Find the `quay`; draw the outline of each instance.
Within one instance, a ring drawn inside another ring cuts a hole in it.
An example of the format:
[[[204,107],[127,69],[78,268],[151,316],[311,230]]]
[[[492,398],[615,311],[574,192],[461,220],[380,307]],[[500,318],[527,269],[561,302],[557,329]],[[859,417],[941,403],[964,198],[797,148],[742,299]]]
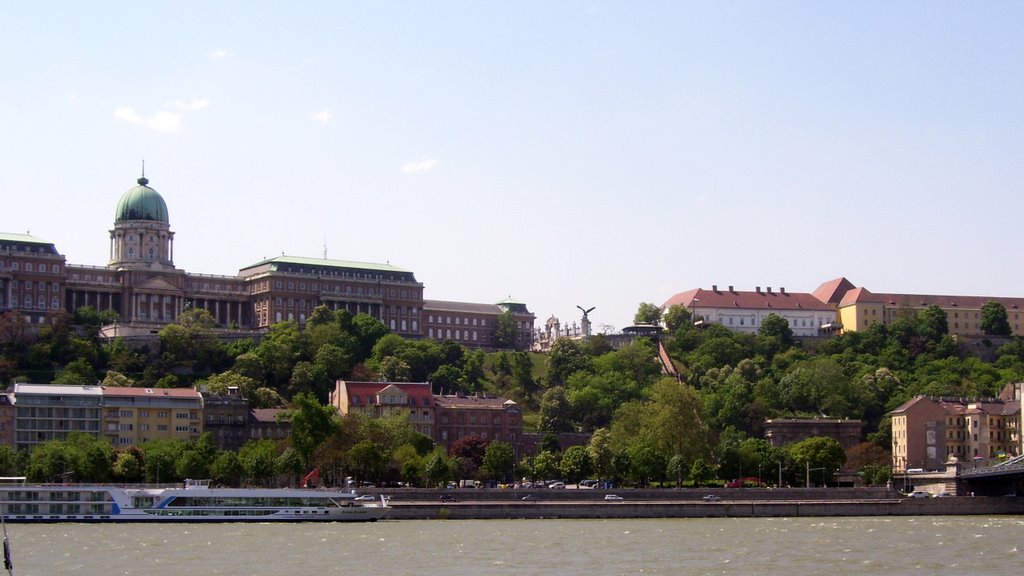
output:
[[[563,490],[518,491],[506,490],[407,491],[399,490],[380,490],[391,498],[388,519],[531,519],[554,518],[567,519],[757,517],[825,517],[967,515],[1024,515],[1024,497],[989,497],[907,498],[892,490],[864,488],[780,489],[747,489],[679,490],[623,490],[619,491]],[[609,493],[622,496],[623,500],[607,501],[603,497]],[[707,502],[702,498],[710,493],[721,499]],[[441,501],[441,494],[447,494],[456,501]],[[533,495],[537,500],[521,500],[527,494]]]

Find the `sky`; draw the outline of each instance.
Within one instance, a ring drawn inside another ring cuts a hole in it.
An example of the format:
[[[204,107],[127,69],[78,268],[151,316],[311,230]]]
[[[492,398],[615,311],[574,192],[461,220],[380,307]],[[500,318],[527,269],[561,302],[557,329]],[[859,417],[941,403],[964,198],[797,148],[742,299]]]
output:
[[[1019,239],[1024,173],[1024,2],[623,1],[410,2],[51,2],[0,3],[0,232],[31,234],[52,243],[73,264],[105,265],[116,203],[142,172],[168,203],[176,267],[195,273],[232,275],[249,264],[282,254],[383,263],[414,271],[428,299],[494,303],[510,297],[526,303],[540,327],[551,314],[570,324],[587,307],[596,332],[629,326],[640,302],[660,304],[681,290],[731,285],[740,291],[769,286],[805,293],[840,275],[873,292],[1024,297]]]

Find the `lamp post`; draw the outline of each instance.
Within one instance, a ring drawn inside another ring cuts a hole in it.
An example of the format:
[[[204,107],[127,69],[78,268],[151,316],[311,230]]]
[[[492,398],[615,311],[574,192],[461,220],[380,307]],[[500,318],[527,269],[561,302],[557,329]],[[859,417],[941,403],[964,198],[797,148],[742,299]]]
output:
[[[806,464],[806,474],[805,487],[810,488],[810,472],[815,471],[822,470],[822,479],[824,484],[824,472],[825,468],[821,467],[811,468],[808,460]]]

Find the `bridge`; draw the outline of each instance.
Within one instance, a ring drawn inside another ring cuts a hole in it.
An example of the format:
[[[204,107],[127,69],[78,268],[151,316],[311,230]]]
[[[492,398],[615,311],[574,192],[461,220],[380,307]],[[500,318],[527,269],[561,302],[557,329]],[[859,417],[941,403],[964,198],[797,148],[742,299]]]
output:
[[[985,466],[974,468],[961,467],[957,474],[958,492],[962,494],[971,493],[981,496],[993,496],[1024,495],[1024,454],[991,466]]]

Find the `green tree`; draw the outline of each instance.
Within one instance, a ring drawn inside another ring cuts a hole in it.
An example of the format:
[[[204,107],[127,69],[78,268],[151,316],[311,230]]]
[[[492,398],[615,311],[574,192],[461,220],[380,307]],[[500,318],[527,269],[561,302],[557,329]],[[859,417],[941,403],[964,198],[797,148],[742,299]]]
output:
[[[788,446],[787,450],[792,461],[806,472],[812,483],[818,478],[823,478],[826,484],[834,480],[835,474],[846,461],[846,454],[841,444],[833,438],[821,437],[813,437]],[[811,470],[817,468],[820,474],[810,475]]]
[[[667,309],[663,315],[663,321],[667,330],[674,333],[681,328],[692,324],[692,313],[686,308],[678,304],[674,304]]]
[[[361,480],[378,478],[387,462],[387,457],[378,445],[369,440],[363,440],[358,443],[349,450],[348,457],[348,462],[350,467],[355,473],[356,478]]]
[[[314,467],[314,454],[327,437],[339,430],[339,425],[335,409],[331,406],[324,406],[312,393],[300,393],[293,398],[290,409],[285,416],[291,423],[290,432],[291,445],[300,456],[305,469],[310,470]]]
[[[57,374],[53,381],[54,384],[77,385],[95,385],[98,381],[98,377],[92,365],[86,359],[78,359],[69,363],[60,371]]]
[[[210,467],[211,477],[212,481],[218,484],[236,486],[240,484],[241,479],[245,472],[239,458],[239,453],[234,451],[221,451],[216,457]]]
[[[588,455],[594,471],[600,480],[610,478],[613,473],[613,454],[611,444],[610,434],[607,429],[603,428],[594,431],[589,442],[587,447]]]
[[[165,483],[181,481],[183,477],[177,474],[177,462],[185,447],[184,442],[167,439],[159,439],[146,442],[141,446],[144,456],[145,479],[147,483]]]
[[[591,474],[593,470],[587,450],[585,446],[578,445],[567,448],[562,455],[559,468],[562,477],[566,482],[577,483]]]
[[[552,345],[547,358],[546,369],[546,378],[548,387],[563,386],[571,375],[579,371],[590,370],[590,358],[584,354],[577,341],[566,338],[558,338]]]
[[[765,317],[758,330],[758,334],[766,337],[777,338],[784,348],[790,347],[793,342],[793,333],[788,320],[776,314],[772,313]]]
[[[996,336],[1008,336],[1012,334],[1007,312],[1005,307],[1001,303],[994,301],[989,301],[981,307],[981,316],[980,327],[984,334]]]
[[[426,481],[428,486],[442,486],[448,482],[454,480],[456,472],[458,468],[458,464],[454,462],[445,454],[444,450],[439,448],[432,455],[428,457],[424,470]]]
[[[258,485],[266,485],[274,476],[276,472],[277,449],[274,442],[269,439],[249,440],[239,451],[238,459],[249,482]]]
[[[510,444],[499,441],[492,441],[487,446],[483,459],[481,470],[487,477],[499,481],[506,480],[511,472],[515,462],[513,448]]]
[[[932,304],[919,313],[916,320],[916,329],[919,334],[926,339],[932,342],[938,342],[944,336],[948,335],[948,318],[946,312],[939,305]]]
[[[547,389],[540,400],[538,426],[541,431],[548,432],[564,432],[573,430],[569,419],[570,407],[564,388],[559,386]]]
[[[511,310],[505,310],[497,317],[494,335],[496,347],[507,350],[513,350],[517,349],[517,336],[518,332],[516,319]]]
[[[144,471],[141,453],[135,450],[126,450],[117,453],[113,464],[112,471],[114,475],[119,481],[129,483],[139,482],[144,476]]]
[[[662,316],[661,308],[654,304],[643,302],[639,304],[638,309],[634,316],[634,324],[660,325]]]

